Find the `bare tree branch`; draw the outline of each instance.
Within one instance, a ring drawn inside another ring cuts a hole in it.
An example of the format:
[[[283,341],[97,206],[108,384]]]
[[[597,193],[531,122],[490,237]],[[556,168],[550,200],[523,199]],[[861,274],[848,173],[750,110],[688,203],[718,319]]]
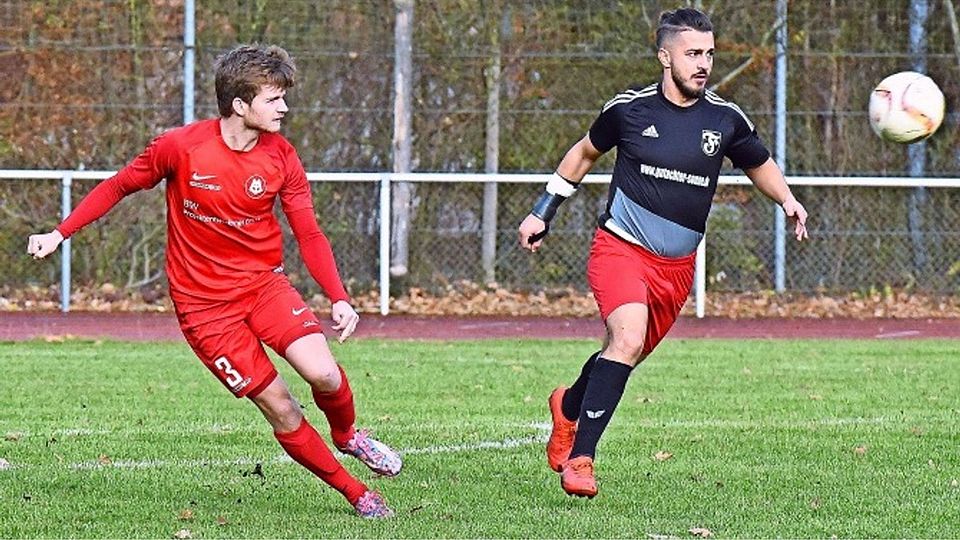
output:
[[[767,46],[771,38],[782,25],[785,24],[785,21],[778,19],[774,23],[767,31],[761,40],[759,45],[753,52],[750,57],[708,88],[712,91],[715,91],[733,80],[754,63],[758,56],[757,51]]]
[[[166,228],[162,225],[158,224],[149,229],[130,249],[131,255],[127,281],[125,288],[131,288],[138,287],[156,280],[161,276],[163,272],[161,264],[161,269],[156,275],[150,275],[150,261],[154,258],[149,252],[149,242]],[[138,265],[138,252],[142,250],[144,270],[143,273],[145,278],[139,281],[135,281]]]

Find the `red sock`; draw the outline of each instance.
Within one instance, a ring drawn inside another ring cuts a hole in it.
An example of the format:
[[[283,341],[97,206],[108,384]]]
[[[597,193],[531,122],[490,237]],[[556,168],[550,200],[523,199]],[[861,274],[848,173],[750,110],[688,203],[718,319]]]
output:
[[[301,424],[295,431],[286,433],[274,433],[277,440],[291,458],[303,466],[346,497],[353,506],[368,489],[364,484],[352,476],[346,470],[333,455],[325,443],[304,417]]]
[[[352,392],[346,375],[342,367],[338,365],[341,376],[341,383],[338,389],[332,392],[318,392],[313,389],[313,396],[316,404],[324,413],[330,426],[332,439],[337,448],[343,448],[354,435],[355,411]]]

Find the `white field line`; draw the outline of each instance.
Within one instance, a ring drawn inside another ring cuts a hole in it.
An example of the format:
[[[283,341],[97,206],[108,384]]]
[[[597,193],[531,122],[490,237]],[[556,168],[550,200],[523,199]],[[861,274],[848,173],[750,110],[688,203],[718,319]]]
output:
[[[12,429],[0,430],[0,438],[6,434],[7,438],[19,439],[31,437],[51,437],[55,438],[108,436],[113,437],[128,437],[141,435],[183,435],[187,436],[204,435],[249,434],[260,434],[269,428],[264,424],[259,424],[239,426],[224,424],[186,426],[178,428],[148,429],[131,428],[110,430],[106,429],[74,428],[64,428],[56,429],[50,432],[37,432]],[[463,423],[452,424],[436,423],[416,423],[416,427],[421,430],[442,430],[463,429]],[[515,422],[511,423],[498,423],[487,426],[476,424],[475,428],[483,427],[506,428],[529,428],[533,425],[528,422]],[[317,422],[323,422],[322,416]]]
[[[813,429],[821,427],[856,425],[891,425],[904,422],[900,420],[895,421],[886,417],[865,418],[861,417],[849,417],[845,418],[829,418],[801,421],[762,419],[764,420],[734,420],[712,419],[688,420],[661,420],[645,419],[631,423],[631,426],[653,429],[660,428],[715,428],[738,429]]]
[[[109,469],[147,469],[173,467],[182,468],[216,467],[235,466],[254,466],[258,464],[272,465],[293,463],[292,459],[283,454],[268,459],[239,458],[232,460],[211,459],[175,460],[160,459],[146,460],[114,460],[105,462],[95,461],[89,461],[70,464],[69,468],[76,470]]]
[[[114,460],[105,462],[91,461],[71,464],[70,468],[77,470],[102,469],[108,468],[127,469],[137,469],[160,468],[173,466],[178,468],[199,467],[252,466],[258,463],[267,464],[289,464],[294,462],[285,453],[266,460],[260,460],[249,458],[240,458],[232,460]],[[451,445],[439,445],[426,447],[402,449],[397,451],[402,455],[458,453],[492,449],[496,450],[513,449],[536,444],[544,444],[548,438],[544,433],[518,439],[506,439],[499,441],[481,441],[474,443],[470,443]],[[346,459],[342,454],[336,454],[339,460]]]
[[[646,420],[630,423],[634,427],[651,429],[664,428],[694,428],[759,429],[767,428],[780,429],[810,429],[820,427],[855,425],[881,425],[899,423],[885,417],[866,418],[858,417],[830,418],[798,422],[787,421],[717,420],[712,419],[664,421]],[[253,466],[257,464],[289,464],[293,461],[284,453],[269,459],[239,458],[231,460],[202,459],[184,460],[96,460],[70,464],[70,468],[76,470],[107,469],[141,469],[171,467],[186,468],[236,466]],[[545,443],[551,424],[545,422],[504,424],[504,427],[517,427],[537,430],[537,434],[525,437],[457,444],[407,448],[397,450],[403,455],[429,455],[472,452],[490,450],[507,450]],[[63,429],[53,432],[60,435],[79,436],[108,434],[114,436],[136,433],[145,434],[166,434],[229,433],[238,432],[229,426],[216,425],[208,427],[185,430],[129,430],[124,432],[99,430]],[[0,471],[24,467],[24,464],[8,464],[4,467],[0,467]],[[452,427],[444,424],[439,427]]]
[[[777,420],[773,419],[753,420],[734,420],[712,419],[686,420],[659,420],[647,418],[631,421],[629,426],[650,429],[670,427],[688,428],[781,429],[812,428],[826,426],[859,425],[882,425],[894,422],[889,418],[883,416],[871,418],[857,417],[835,418],[826,418],[804,421]],[[216,424],[211,426],[196,426],[177,429],[128,429],[116,430],[77,428],[64,428],[55,430],[49,434],[26,431],[6,430],[7,435],[18,439],[37,436],[68,437],[83,437],[96,436],[125,437],[141,435],[205,435],[240,434],[245,433],[258,434],[267,428],[246,426],[242,427]],[[550,424],[545,422],[522,423],[514,422],[479,427],[488,427],[536,429],[542,431],[550,431]],[[462,429],[464,424],[447,424],[437,423],[423,424],[417,423],[417,429]]]

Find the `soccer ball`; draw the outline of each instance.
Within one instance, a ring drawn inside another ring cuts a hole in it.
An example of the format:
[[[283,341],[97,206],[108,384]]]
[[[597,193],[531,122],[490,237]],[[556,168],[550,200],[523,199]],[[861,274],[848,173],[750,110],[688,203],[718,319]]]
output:
[[[935,82],[927,76],[917,72],[905,71],[888,76],[877,85],[871,94],[869,105],[869,121],[875,133],[883,139],[892,142],[906,144],[917,142],[930,136],[939,128],[944,117],[945,105],[944,96]]]

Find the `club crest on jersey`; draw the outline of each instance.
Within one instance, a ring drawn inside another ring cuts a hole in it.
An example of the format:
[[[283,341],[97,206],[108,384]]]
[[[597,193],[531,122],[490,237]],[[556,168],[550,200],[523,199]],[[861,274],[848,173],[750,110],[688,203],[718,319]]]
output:
[[[702,130],[701,148],[705,155],[710,156],[716,155],[720,148],[721,139],[722,135],[721,132],[712,130]]]
[[[246,193],[252,198],[257,199],[263,196],[266,191],[266,181],[260,176],[254,175],[247,180],[245,184]]]

